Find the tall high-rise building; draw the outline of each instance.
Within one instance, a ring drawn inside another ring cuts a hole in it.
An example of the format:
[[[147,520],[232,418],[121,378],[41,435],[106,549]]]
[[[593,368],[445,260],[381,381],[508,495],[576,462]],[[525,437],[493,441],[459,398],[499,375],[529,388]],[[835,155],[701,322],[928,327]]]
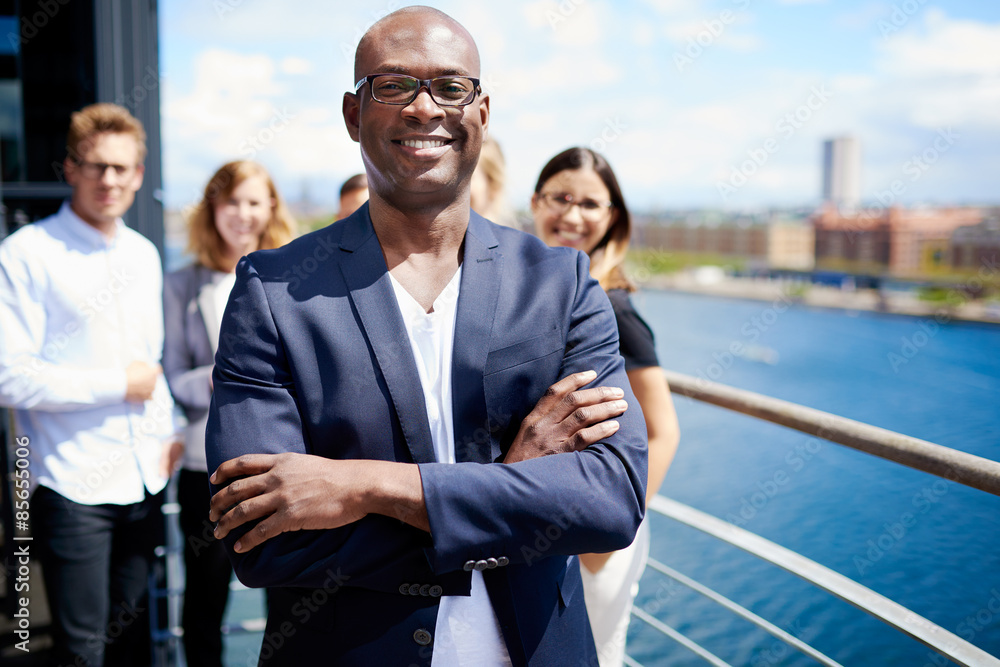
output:
[[[824,140],[823,153],[823,201],[844,210],[855,210],[860,202],[860,170],[861,164],[860,143],[856,137],[846,136]]]

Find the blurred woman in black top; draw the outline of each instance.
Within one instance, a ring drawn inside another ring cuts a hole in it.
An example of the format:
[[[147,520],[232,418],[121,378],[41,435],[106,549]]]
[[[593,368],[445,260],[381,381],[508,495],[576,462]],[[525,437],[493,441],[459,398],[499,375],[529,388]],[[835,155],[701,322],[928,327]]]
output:
[[[636,289],[624,274],[623,265],[629,242],[631,219],[612,168],[602,156],[587,148],[571,148],[553,157],[544,167],[538,179],[531,203],[536,232],[548,245],[573,247],[587,253],[591,261],[591,274],[606,291],[612,304],[619,327],[620,347],[631,386],[645,417],[649,440],[647,504],[656,493],[674,456],[679,439],[679,429],[669,389],[658,363],[651,330],[634,308],[628,294]],[[644,521],[633,544],[624,550],[608,554],[586,554],[580,556],[587,607],[602,667],[622,665],[630,611],[648,555],[650,530]]]

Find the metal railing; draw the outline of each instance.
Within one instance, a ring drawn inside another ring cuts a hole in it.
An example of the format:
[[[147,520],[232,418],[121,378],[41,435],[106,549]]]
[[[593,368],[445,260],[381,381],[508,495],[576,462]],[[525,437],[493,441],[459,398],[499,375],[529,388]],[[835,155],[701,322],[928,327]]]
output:
[[[807,433],[863,452],[1000,496],[1000,463],[804,406],[670,371],[664,371],[672,392]],[[1000,666],[999,659],[893,601],[850,579],[797,553],[726,521],[662,496],[655,496],[648,509],[699,530],[775,565],[848,602],[887,624],[923,643],[955,663],[967,666]],[[834,660],[745,608],[650,557],[649,566],[707,597],[824,665],[839,665]],[[728,664],[643,610],[633,607],[632,615],[715,665]],[[640,663],[628,656],[627,664],[641,667]]]

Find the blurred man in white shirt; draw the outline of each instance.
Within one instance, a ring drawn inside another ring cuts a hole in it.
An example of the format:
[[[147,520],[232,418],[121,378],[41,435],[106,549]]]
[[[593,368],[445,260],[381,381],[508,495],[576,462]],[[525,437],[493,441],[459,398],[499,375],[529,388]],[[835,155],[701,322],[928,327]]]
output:
[[[28,441],[31,480],[30,525],[49,597],[56,664],[115,665],[143,664],[132,652],[148,626],[138,602],[146,588],[151,555],[161,530],[160,495],[180,453],[173,421],[173,404],[159,364],[163,341],[161,263],[155,245],[121,221],[144,179],[145,133],[140,122],[121,106],[97,103],[73,114],[68,135],[64,174],[74,193],[56,214],[11,234],[0,246],[0,404],[14,409],[14,434]]]

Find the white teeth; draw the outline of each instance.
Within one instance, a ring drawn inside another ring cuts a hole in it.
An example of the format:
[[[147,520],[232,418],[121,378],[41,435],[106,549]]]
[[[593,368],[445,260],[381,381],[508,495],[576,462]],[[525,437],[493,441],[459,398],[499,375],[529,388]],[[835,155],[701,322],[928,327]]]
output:
[[[429,141],[417,140],[404,140],[400,143],[405,146],[419,149],[440,147],[445,145],[446,141],[436,140]]]
[[[558,233],[559,236],[569,241],[577,241],[583,238],[583,234],[572,232],[565,230],[559,230]]]

